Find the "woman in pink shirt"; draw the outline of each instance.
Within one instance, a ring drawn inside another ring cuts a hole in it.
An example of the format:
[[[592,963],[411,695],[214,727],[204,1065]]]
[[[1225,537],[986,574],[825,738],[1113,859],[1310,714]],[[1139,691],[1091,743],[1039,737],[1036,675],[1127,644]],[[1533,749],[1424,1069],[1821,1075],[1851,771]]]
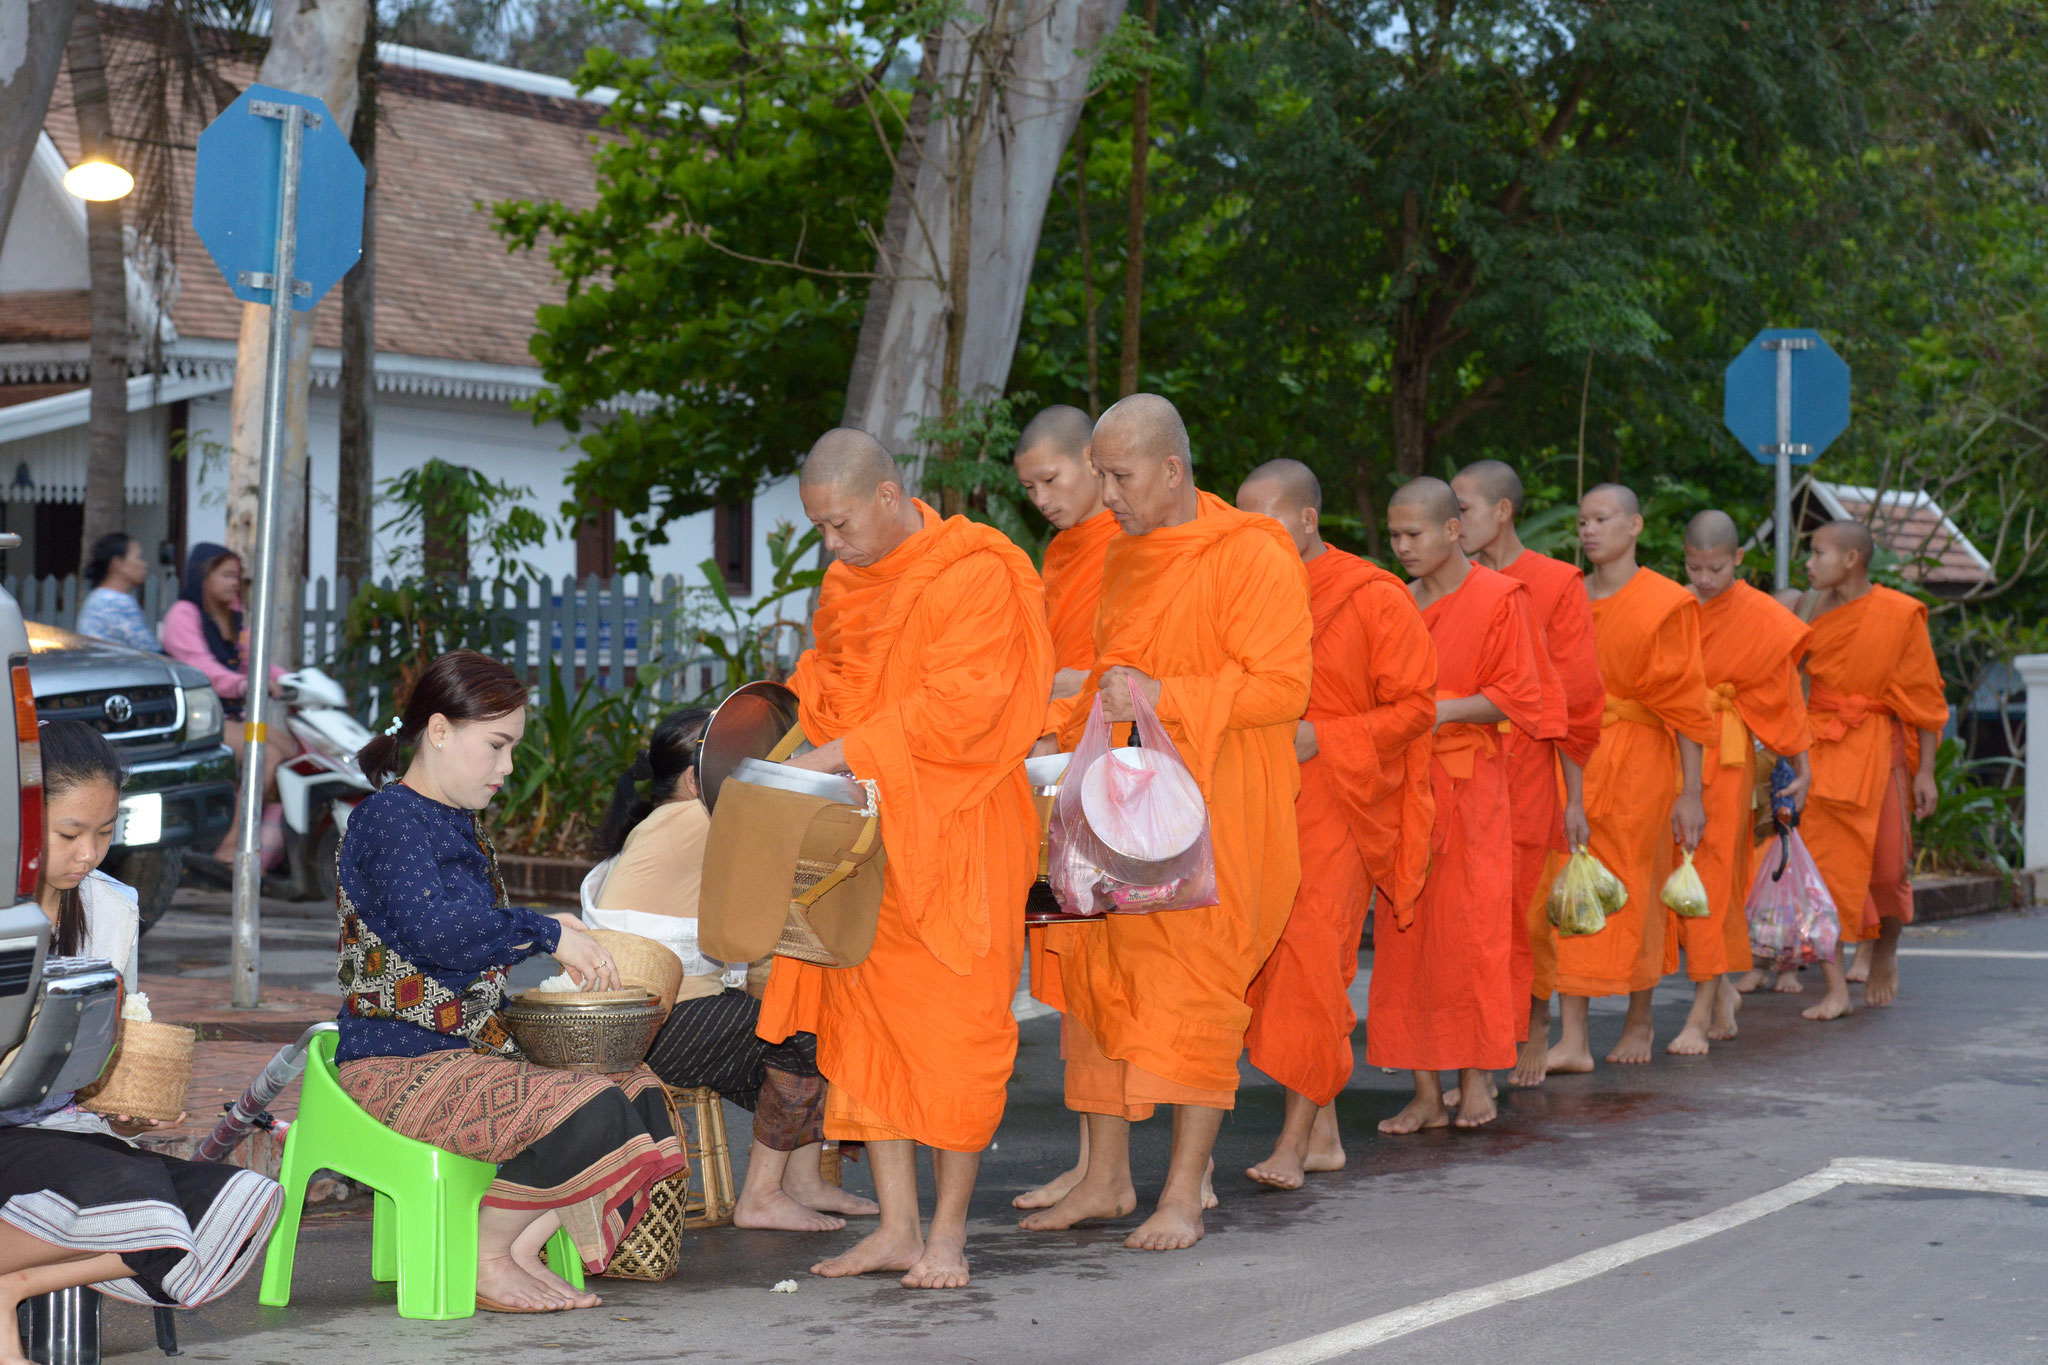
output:
[[[160,631],[165,653],[201,670],[220,699],[225,717],[223,739],[241,760],[245,744],[244,715],[249,682],[245,656],[242,605],[243,570],[240,558],[224,546],[204,542],[194,545],[188,555],[181,598],[167,610]],[[274,725],[264,749],[264,783],[267,801],[273,798],[277,766],[299,752],[286,726]],[[264,838],[267,865],[274,834],[279,853],[282,849],[282,832],[267,809]],[[231,827],[214,857],[231,863],[238,837],[238,827]],[[270,695],[278,695],[276,680],[284,670],[271,667]]]

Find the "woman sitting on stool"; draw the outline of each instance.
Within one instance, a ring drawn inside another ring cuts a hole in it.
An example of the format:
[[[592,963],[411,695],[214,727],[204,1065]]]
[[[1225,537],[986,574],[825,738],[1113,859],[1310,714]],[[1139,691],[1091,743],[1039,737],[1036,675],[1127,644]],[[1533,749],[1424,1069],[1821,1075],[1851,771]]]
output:
[[[662,719],[632,769],[622,777],[597,838],[602,862],[583,882],[583,906],[588,923],[657,939],[682,957],[686,974],[675,1007],[647,1053],[646,1064],[675,1087],[707,1086],[755,1113],[752,1147],[733,1218],[738,1227],[828,1232],[845,1226],[840,1214],[874,1215],[878,1205],[828,1184],[820,1175],[824,1083],[816,1063],[816,1036],[801,1032],[776,1045],[756,1036],[760,1002],[745,989],[728,989],[719,964],[702,957],[697,940],[698,901],[710,817],[701,797],[697,768],[700,742],[710,712],[693,707]],[[744,973],[734,972],[734,986],[744,984]]]

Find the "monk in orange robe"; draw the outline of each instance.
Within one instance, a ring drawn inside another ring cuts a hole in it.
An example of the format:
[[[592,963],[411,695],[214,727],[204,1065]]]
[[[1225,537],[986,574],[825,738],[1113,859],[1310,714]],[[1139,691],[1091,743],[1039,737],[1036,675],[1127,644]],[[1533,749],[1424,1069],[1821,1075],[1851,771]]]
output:
[[[1094,627],[1106,552],[1119,527],[1101,499],[1101,479],[1087,458],[1094,423],[1085,411],[1058,404],[1039,412],[1022,430],[1012,464],[1029,499],[1056,529],[1041,561],[1048,619],[1057,667],[1044,733],[1033,755],[1057,753],[1057,733],[1073,709],[1095,660]],[[1065,934],[1085,931],[1084,926],[1041,924],[1028,927],[1029,989],[1035,999],[1055,1010],[1065,1010],[1057,973],[1057,956],[1047,947]],[[1050,1208],[1079,1180],[1086,1163],[1086,1121],[1079,1120],[1080,1144],[1075,1165],[1053,1180],[1014,1197],[1013,1206],[1024,1209]]]
[[[1503,461],[1485,460],[1465,466],[1451,482],[1461,508],[1460,545],[1478,563],[1525,584],[1538,634],[1539,663],[1545,665],[1545,719],[1536,736],[1516,728],[1503,739],[1509,771],[1515,853],[1515,902],[1521,908],[1513,970],[1531,998],[1512,1082],[1521,1087],[1539,1086],[1546,1076],[1551,1010],[1557,975],[1557,941],[1547,914],[1548,893],[1569,849],[1584,844],[1590,836],[1583,809],[1583,769],[1599,742],[1605,694],[1599,674],[1591,608],[1582,572],[1573,565],[1525,548],[1515,527],[1525,499],[1522,481]]]
[[[1449,483],[1423,476],[1401,485],[1387,505],[1391,547],[1411,577],[1409,588],[1437,647],[1438,670],[1430,776],[1434,807],[1430,869],[1409,923],[1391,901],[1377,905],[1367,1024],[1367,1060],[1372,1065],[1409,1070],[1414,1076],[1415,1097],[1379,1128],[1383,1133],[1404,1134],[1451,1124],[1439,1073],[1458,1072],[1457,1126],[1478,1127],[1497,1117],[1491,1071],[1515,1064],[1517,1024],[1526,1018],[1528,989],[1512,972],[1517,915],[1510,783],[1503,728],[1535,733],[1542,720],[1544,694],[1526,588],[1515,580],[1470,562],[1460,547],[1459,504]]]
[[[1057,1205],[1023,1219],[1025,1229],[1056,1229],[1131,1213],[1137,1206],[1129,1155],[1130,1126],[1162,1103],[1175,1106],[1170,1167],[1156,1210],[1125,1242],[1134,1249],[1167,1250],[1192,1246],[1203,1236],[1201,1185],[1225,1111],[1233,1107],[1249,1010],[1245,993],[1281,935],[1301,877],[1294,804],[1300,778],[1294,739],[1307,705],[1312,669],[1307,574],[1283,527],[1195,489],[1186,430],[1171,403],[1153,394],[1121,399],[1097,423],[1090,453],[1122,532],[1108,552],[1096,631],[1097,663],[1090,687],[1113,723],[1134,719],[1133,685],[1155,710],[1202,789],[1210,818],[1220,904],[1141,915],[1112,914],[1055,945],[1067,1008],[1063,1030],[1067,1107],[1089,1115],[1089,1163],[1083,1178]],[[1077,709],[1061,735],[1063,749],[1078,742],[1087,717]]]
[[[894,462],[871,436],[842,428],[821,437],[802,467],[799,496],[836,562],[826,572],[814,621],[816,646],[801,657],[791,679],[805,736],[818,747],[792,765],[874,781],[888,868],[871,956],[855,968],[826,969],[779,956],[774,963],[757,1031],[772,1042],[800,1029],[818,1034],[820,1068],[828,1081],[825,1134],[867,1143],[882,1220],[874,1233],[812,1271],[827,1277],[893,1270],[913,1289],[966,1285],[965,1221],[980,1158],[1002,1116],[1017,1041],[1011,1005],[1023,955],[1022,905],[1036,869],[1040,833],[1022,763],[1041,732],[1054,669],[1040,581],[1028,558],[997,531],[959,517],[945,520],[903,490]],[[937,1198],[928,1238],[923,1234],[915,1158],[919,1143],[933,1148]]]
[[[1935,752],[1948,716],[1941,675],[1928,637],[1926,606],[1903,593],[1871,583],[1867,573],[1875,547],[1867,527],[1856,521],[1836,521],[1814,532],[1808,564],[1810,591],[1800,602],[1799,614],[1814,625],[1806,667],[1813,738],[1811,797],[1802,815],[1801,832],[1838,906],[1842,941],[1872,944],[1865,1003],[1885,1007],[1897,997],[1897,939],[1913,915],[1909,811],[1924,820],[1936,810]],[[1823,963],[1828,995],[1806,1017],[1826,1020],[1849,1012],[1848,981],[1839,963]]]
[[[1653,1052],[1652,990],[1663,974],[1666,913],[1660,895],[1664,879],[1676,862],[1673,845],[1695,850],[1704,832],[1702,752],[1717,730],[1708,709],[1695,597],[1676,583],[1636,562],[1636,544],[1644,526],[1637,498],[1626,486],[1604,483],[1587,492],[1580,504],[1579,531],[1595,625],[1599,670],[1606,693],[1602,740],[1584,772],[1584,793],[1590,851],[1627,886],[1628,902],[1597,934],[1558,940],[1558,988],[1564,999],[1560,1039],[1546,1058],[1549,1071],[1586,1072],[1594,1067],[1588,1032],[1589,998],[1627,993],[1630,1003],[1620,1042],[1606,1057],[1610,1063],[1648,1063]]]
[[[1366,560],[1327,545],[1320,536],[1321,489],[1311,469],[1286,458],[1254,469],[1236,497],[1239,509],[1272,517],[1285,527],[1308,570],[1314,668],[1307,713],[1295,731],[1302,785],[1295,807],[1303,867],[1300,888],[1279,942],[1252,984],[1247,1000],[1253,1013],[1246,1037],[1251,1063],[1286,1087],[1284,1122],[1272,1156],[1246,1170],[1250,1180],[1276,1188],[1299,1188],[1308,1172],[1341,1170],[1346,1160],[1333,1103],[1354,1069],[1352,1036],[1357,1020],[1349,998],[1364,924],[1377,888],[1400,922],[1410,920],[1428,868],[1433,811],[1428,738],[1436,717],[1436,648],[1402,580]]]
[[[1743,556],[1737,525],[1725,512],[1710,510],[1697,514],[1688,525],[1683,546],[1688,583],[1699,601],[1702,662],[1719,734],[1702,759],[1716,774],[1705,786],[1706,828],[1695,865],[1706,887],[1711,914],[1706,920],[1672,916],[1667,923],[1666,970],[1676,970],[1681,949],[1697,993],[1685,1024],[1666,1050],[1677,1055],[1706,1055],[1711,1042],[1734,1038],[1740,995],[1728,974],[1747,972],[1751,964],[1746,906],[1752,875],[1757,745],[1791,762],[1796,779],[1779,797],[1796,808],[1803,803],[1810,781],[1810,733],[1798,665],[1807,650],[1810,629],[1780,603],[1735,576]]]

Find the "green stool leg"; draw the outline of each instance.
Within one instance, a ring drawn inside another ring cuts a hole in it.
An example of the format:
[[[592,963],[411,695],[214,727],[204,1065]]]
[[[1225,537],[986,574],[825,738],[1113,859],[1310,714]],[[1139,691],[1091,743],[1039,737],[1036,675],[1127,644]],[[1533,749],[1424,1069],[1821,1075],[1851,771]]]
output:
[[[372,1234],[371,1277],[374,1282],[389,1283],[398,1280],[397,1208],[391,1197],[380,1191],[374,1191]]]
[[[300,1227],[306,1187],[312,1173],[303,1159],[304,1145],[293,1141],[296,1133],[288,1133],[280,1170],[283,1199],[281,1211],[267,1247],[258,1301],[265,1306],[282,1307],[289,1305],[295,1262],[296,1242]]]
[[[544,1255],[550,1269],[579,1291],[585,1289],[585,1278],[580,1255],[566,1228],[559,1228],[544,1248]]]

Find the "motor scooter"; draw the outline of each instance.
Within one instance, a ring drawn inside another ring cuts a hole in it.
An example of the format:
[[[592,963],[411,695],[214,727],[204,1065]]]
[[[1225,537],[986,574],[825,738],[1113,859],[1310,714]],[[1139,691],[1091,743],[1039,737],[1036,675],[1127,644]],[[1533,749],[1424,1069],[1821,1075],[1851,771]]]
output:
[[[302,751],[279,767],[276,776],[285,829],[286,875],[291,899],[337,902],[337,851],[351,811],[372,789],[355,756],[374,736],[349,710],[347,694],[341,685],[317,668],[306,667],[278,678],[280,697],[290,709],[286,725]]]

